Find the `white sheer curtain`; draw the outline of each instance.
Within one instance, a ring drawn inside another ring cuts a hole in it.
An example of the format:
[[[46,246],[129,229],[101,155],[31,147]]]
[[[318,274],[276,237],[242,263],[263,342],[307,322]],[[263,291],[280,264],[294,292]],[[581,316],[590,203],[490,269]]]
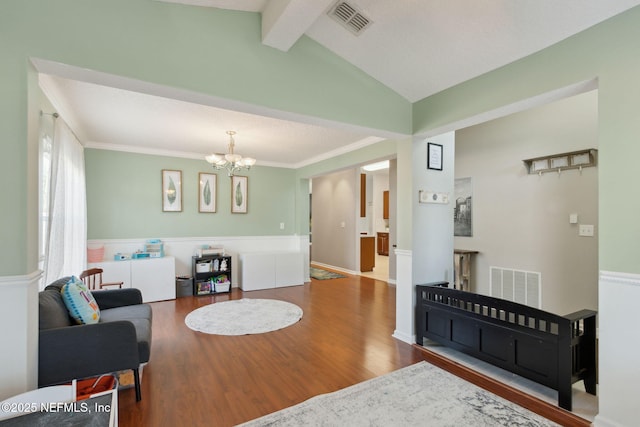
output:
[[[49,223],[44,266],[44,286],[63,276],[70,275],[79,275],[86,266],[86,237],[87,233],[85,172],[83,147],[61,117],[55,120],[55,127],[52,150]]]

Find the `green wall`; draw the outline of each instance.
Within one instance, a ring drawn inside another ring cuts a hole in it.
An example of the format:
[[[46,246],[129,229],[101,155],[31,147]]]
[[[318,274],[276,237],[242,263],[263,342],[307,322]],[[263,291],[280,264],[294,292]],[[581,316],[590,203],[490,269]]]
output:
[[[599,93],[600,195],[600,267],[606,270],[640,272],[636,259],[640,246],[636,237],[640,229],[635,217],[637,198],[629,196],[625,183],[635,181],[635,153],[640,150],[637,140],[640,130],[637,114],[640,109],[640,83],[637,78],[640,67],[640,7],[633,9],[538,53],[416,103],[411,114],[411,105],[399,96],[309,39],[303,37],[287,54],[260,44],[260,18],[258,14],[191,7],[148,0],[56,0],[5,0],[0,7],[0,124],[3,155],[0,161],[0,180],[5,183],[2,199],[12,201],[3,205],[0,237],[6,243],[0,251],[0,275],[23,274],[34,269],[37,223],[30,213],[34,207],[33,153],[29,117],[34,117],[34,106],[28,100],[31,84],[29,58],[35,57],[273,108],[395,132],[408,133],[423,133],[478,114],[592,78],[598,78]]]
[[[637,181],[637,159],[640,155],[640,121],[638,117],[640,109],[640,7],[635,7],[629,11],[526,58],[420,101],[414,105],[413,120],[415,133],[425,133],[470,117],[587,80],[597,78],[598,90],[599,196],[599,270],[640,273],[638,258],[640,251],[640,222],[636,219],[640,208],[640,200],[629,185]]]
[[[392,140],[385,140],[380,142],[325,160],[303,167],[297,170],[297,175],[302,178],[307,178],[314,177],[325,174],[352,167],[381,159],[395,157],[396,149],[396,141]]]
[[[291,235],[295,231],[295,200],[296,194],[295,171],[291,169],[255,166],[251,170],[237,174],[248,176],[248,212],[244,214],[231,214],[231,188],[230,179],[224,171],[214,171],[204,160],[200,160],[91,149],[85,149],[88,216],[88,239],[155,238],[177,237]],[[161,198],[161,173],[162,169],[181,170],[182,176],[183,212],[163,212]],[[217,173],[217,213],[199,213],[198,208],[198,172]],[[279,223],[285,223],[285,228],[281,231]]]
[[[5,243],[0,249],[0,276],[22,275],[37,270],[37,179],[35,174],[37,163],[37,119],[39,104],[30,101],[28,94],[37,92],[37,73],[30,64],[30,58],[38,58],[87,69],[273,109],[407,135],[411,130],[411,103],[310,39],[303,37],[287,53],[262,45],[260,14],[172,4],[151,0],[5,0],[0,3],[0,142],[3,154],[0,158],[0,182],[4,182],[0,226],[0,239]],[[112,231],[91,229],[90,238],[99,232],[112,236]],[[270,218],[265,223],[281,222],[280,218]],[[191,226],[184,224],[185,232],[194,233]],[[229,230],[239,230],[239,224],[230,224]],[[250,231],[270,232],[251,226]]]

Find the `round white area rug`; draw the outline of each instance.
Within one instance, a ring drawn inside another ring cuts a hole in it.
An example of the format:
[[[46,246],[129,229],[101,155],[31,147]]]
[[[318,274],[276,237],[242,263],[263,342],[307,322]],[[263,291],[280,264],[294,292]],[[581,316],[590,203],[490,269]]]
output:
[[[270,299],[240,299],[215,303],[196,309],[186,316],[185,323],[190,329],[210,334],[225,335],[240,335],[264,333],[284,328],[297,322],[302,318],[303,312],[301,308],[294,304],[283,301]]]

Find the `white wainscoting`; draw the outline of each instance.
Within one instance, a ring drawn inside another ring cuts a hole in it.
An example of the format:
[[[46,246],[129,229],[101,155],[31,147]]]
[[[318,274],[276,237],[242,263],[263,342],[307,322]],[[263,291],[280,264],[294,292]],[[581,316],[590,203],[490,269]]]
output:
[[[37,388],[38,346],[38,284],[42,275],[42,271],[38,270],[30,274],[19,276],[8,276],[0,277],[0,324],[1,344],[3,349],[0,353],[0,401],[15,395]]]
[[[179,276],[192,276],[192,257],[201,246],[206,245],[224,248],[226,254],[232,256],[232,287],[238,287],[238,278],[239,266],[238,253],[264,251],[300,251],[303,255],[304,274],[305,280],[309,282],[309,236],[291,235],[285,236],[243,236],[164,238],[160,239],[164,244],[164,255],[176,257],[175,274]],[[146,240],[155,238],[151,236],[143,239],[93,239],[88,241],[88,246],[93,248],[104,244],[104,261],[113,260],[116,253],[130,254],[138,250],[143,250]]]
[[[637,385],[640,381],[640,370],[637,365],[640,358],[640,341],[637,337],[640,329],[640,318],[637,313],[640,299],[640,275],[620,272],[600,271],[598,316],[599,332],[599,373],[598,378],[599,412],[594,421],[594,426],[605,427],[638,425],[638,410]]]

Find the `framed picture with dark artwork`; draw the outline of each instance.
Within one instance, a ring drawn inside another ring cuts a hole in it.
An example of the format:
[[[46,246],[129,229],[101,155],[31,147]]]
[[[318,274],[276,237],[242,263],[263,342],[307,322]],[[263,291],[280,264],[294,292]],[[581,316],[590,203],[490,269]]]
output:
[[[428,143],[427,158],[427,168],[429,169],[443,171],[443,146],[439,144],[432,143]]]
[[[473,237],[472,219],[473,215],[472,206],[473,194],[471,177],[466,177],[464,178],[456,178],[454,182],[455,203],[454,212],[454,236]]]
[[[182,171],[178,170],[162,170],[162,210],[165,212],[182,212]]]
[[[199,173],[199,193],[198,197],[199,203],[199,212],[204,213],[216,213],[217,187],[217,174],[203,173]]]
[[[231,179],[231,213],[247,213],[248,199],[248,176],[238,176],[234,175]]]

